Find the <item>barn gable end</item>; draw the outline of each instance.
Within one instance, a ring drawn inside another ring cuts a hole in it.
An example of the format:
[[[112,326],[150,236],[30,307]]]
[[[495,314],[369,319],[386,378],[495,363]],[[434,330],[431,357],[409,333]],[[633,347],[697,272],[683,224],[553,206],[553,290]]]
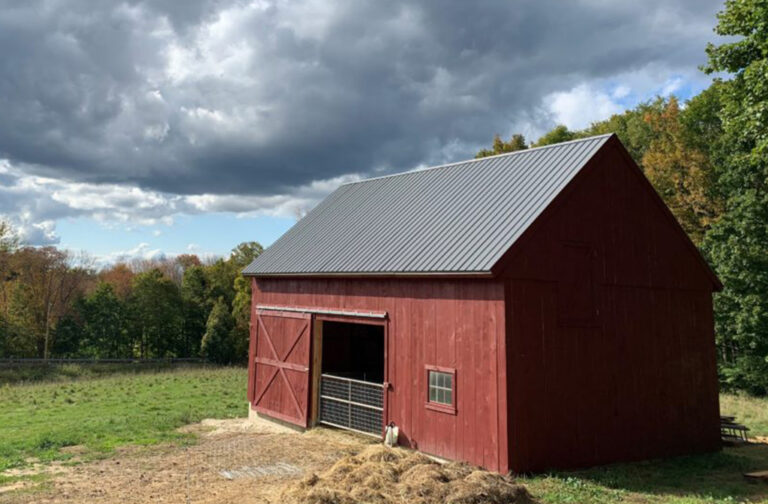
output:
[[[506,280],[506,298],[510,447],[510,467],[519,470],[541,470],[554,467],[573,467],[715,449],[720,446],[711,293],[719,283],[641,173],[617,141],[608,143],[510,252],[500,273]]]
[[[552,278],[562,271],[547,261],[560,256],[553,248],[557,240],[575,242],[587,240],[607,246],[603,255],[609,258],[604,274],[617,281],[629,282],[628,275],[633,275],[635,284],[699,287],[709,286],[710,290],[721,291],[722,285],[716,275],[618,139],[613,135],[606,143],[507,251],[493,267],[494,273],[499,276],[540,278],[543,274]],[[542,232],[550,233],[550,237],[538,237],[538,242],[548,244],[550,248],[545,255],[525,254],[526,245]],[[560,216],[559,230],[547,224],[556,215]],[[562,209],[567,206],[577,214]]]

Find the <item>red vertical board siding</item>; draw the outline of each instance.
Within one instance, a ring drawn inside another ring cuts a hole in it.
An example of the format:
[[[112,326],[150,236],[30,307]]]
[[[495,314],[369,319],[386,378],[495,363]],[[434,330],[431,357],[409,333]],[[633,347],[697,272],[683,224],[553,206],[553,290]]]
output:
[[[253,280],[253,304],[258,305],[386,311],[388,315],[388,377],[390,384],[386,422],[393,421],[399,426],[403,444],[438,456],[462,460],[501,472],[508,471],[508,449],[504,443],[507,437],[506,428],[506,381],[499,376],[506,364],[506,358],[497,354],[505,349],[504,284],[502,280],[482,279],[334,279],[305,278],[296,279],[264,278]],[[425,408],[427,397],[426,365],[433,365],[456,370],[456,414]]]
[[[712,307],[712,279],[641,178],[620,149],[610,144],[595,157],[500,262],[497,279],[376,279],[264,278],[253,281],[253,304],[387,311],[387,376],[390,383],[386,419],[399,425],[403,444],[440,456],[463,460],[497,471],[530,471],[570,467],[718,449],[719,445],[718,397]],[[456,369],[456,415],[426,408],[426,364]],[[572,271],[574,257],[582,263],[579,271]],[[569,295],[585,298],[569,305]],[[252,334],[252,356],[258,343]],[[249,380],[249,398],[256,387]]]
[[[719,448],[718,396],[711,298],[713,287],[711,278],[642,180],[617,148],[610,146],[578,176],[538,223],[521,238],[519,247],[510,253],[501,274],[506,280],[507,357],[509,461],[515,471],[529,471],[586,466],[609,462],[714,450]],[[562,307],[568,296],[586,296],[587,289],[570,289],[564,270],[578,266],[563,251],[562,245],[575,242],[591,247],[593,298]],[[591,321],[579,316],[591,302],[597,315]]]
[[[251,406],[255,398],[255,364],[254,360],[256,355],[256,339],[255,335],[256,311],[256,305],[255,298],[252,297],[251,301],[250,318],[250,333],[248,367],[248,382],[247,395],[248,401]]]

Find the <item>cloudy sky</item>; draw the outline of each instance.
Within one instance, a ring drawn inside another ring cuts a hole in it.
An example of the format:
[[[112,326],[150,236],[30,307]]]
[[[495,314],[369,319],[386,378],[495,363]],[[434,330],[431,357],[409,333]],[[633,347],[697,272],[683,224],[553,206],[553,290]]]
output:
[[[85,250],[106,261],[121,257],[179,253],[224,254],[240,241],[255,240],[270,244],[321,197],[345,181],[471,157],[495,135],[521,132],[532,139],[558,123],[577,129],[657,95],[691,96],[707,85],[709,79],[699,71],[721,1],[702,0],[429,1],[419,2],[368,0],[333,1],[163,0],[150,1],[6,0],[0,3],[0,214],[11,220],[28,243]]]

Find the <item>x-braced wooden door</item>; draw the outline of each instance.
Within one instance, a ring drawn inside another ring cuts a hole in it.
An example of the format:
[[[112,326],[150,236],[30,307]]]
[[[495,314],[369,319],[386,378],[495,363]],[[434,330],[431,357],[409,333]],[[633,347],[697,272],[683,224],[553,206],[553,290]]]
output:
[[[250,395],[249,399],[256,411],[307,428],[309,413],[309,402],[311,346],[311,314],[265,310],[256,310],[255,338],[253,342],[251,367],[253,386],[249,388]]]

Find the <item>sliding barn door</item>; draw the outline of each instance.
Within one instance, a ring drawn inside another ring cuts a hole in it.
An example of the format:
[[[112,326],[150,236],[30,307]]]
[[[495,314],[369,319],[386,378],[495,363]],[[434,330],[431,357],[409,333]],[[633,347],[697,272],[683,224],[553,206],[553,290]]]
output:
[[[311,321],[311,314],[260,310],[256,310],[255,337],[253,347],[252,377],[253,385],[250,399],[256,411],[304,427],[308,425],[309,408]]]

